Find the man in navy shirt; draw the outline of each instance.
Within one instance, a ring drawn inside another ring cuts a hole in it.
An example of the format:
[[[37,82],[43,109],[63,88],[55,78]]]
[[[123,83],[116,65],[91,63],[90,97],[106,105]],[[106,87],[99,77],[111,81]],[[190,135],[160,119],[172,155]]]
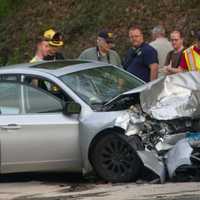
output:
[[[146,82],[148,82],[157,78],[158,74],[158,59],[156,50],[148,44],[144,42],[144,39],[142,31],[139,27],[131,27],[129,30],[129,37],[133,47],[129,49],[125,58],[123,62],[124,69],[138,77]]]

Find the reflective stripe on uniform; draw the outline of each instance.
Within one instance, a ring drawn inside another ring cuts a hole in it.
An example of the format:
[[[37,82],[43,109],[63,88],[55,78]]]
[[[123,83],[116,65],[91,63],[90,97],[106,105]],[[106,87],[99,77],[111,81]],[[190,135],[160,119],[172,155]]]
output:
[[[197,52],[193,50],[194,58],[195,58],[196,70],[200,72],[200,56]]]
[[[41,61],[42,61],[42,59],[36,56],[32,58],[29,62],[30,63],[35,63]]]
[[[196,70],[195,59],[193,53],[193,45],[192,47],[185,50],[185,57],[187,62],[188,68],[189,71],[193,71]]]
[[[184,51],[184,54],[185,58],[188,68],[189,71],[200,71],[200,55],[192,48],[194,48],[193,46],[189,48]]]

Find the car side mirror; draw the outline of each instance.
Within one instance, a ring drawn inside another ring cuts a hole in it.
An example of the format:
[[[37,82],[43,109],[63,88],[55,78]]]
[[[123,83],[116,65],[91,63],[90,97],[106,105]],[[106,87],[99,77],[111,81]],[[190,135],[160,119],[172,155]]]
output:
[[[81,105],[75,102],[66,102],[63,110],[63,113],[67,115],[76,114],[80,114],[81,110]]]

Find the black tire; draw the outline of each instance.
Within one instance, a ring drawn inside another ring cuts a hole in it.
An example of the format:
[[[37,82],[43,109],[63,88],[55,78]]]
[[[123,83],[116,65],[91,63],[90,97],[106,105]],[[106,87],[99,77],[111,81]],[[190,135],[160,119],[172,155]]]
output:
[[[91,152],[91,162],[95,171],[96,171],[97,175],[98,175],[105,180],[111,182],[124,182],[135,181],[139,173],[140,168],[142,164],[134,148],[130,145],[128,141],[128,137],[124,135],[115,133],[109,133],[107,134],[106,134],[100,138],[96,142]]]

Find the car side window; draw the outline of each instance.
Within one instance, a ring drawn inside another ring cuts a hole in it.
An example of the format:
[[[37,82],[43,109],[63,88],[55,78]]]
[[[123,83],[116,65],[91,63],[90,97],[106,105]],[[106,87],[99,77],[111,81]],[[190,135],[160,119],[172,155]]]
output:
[[[20,77],[19,75],[13,74],[4,74],[0,75],[0,80],[7,81],[14,81],[15,82],[19,81]]]
[[[39,89],[24,85],[24,91],[25,113],[46,113],[57,112],[61,112],[63,109],[62,102],[57,98],[51,95],[46,92]]]
[[[20,114],[22,110],[21,99],[21,89],[20,84],[8,82],[0,82],[0,114],[3,115],[11,115]]]
[[[63,101],[68,102],[73,100],[66,94],[64,92],[58,85],[48,80],[38,77],[27,75],[25,75],[24,78],[24,82],[25,84],[33,86],[33,87],[41,89],[62,100]]]

